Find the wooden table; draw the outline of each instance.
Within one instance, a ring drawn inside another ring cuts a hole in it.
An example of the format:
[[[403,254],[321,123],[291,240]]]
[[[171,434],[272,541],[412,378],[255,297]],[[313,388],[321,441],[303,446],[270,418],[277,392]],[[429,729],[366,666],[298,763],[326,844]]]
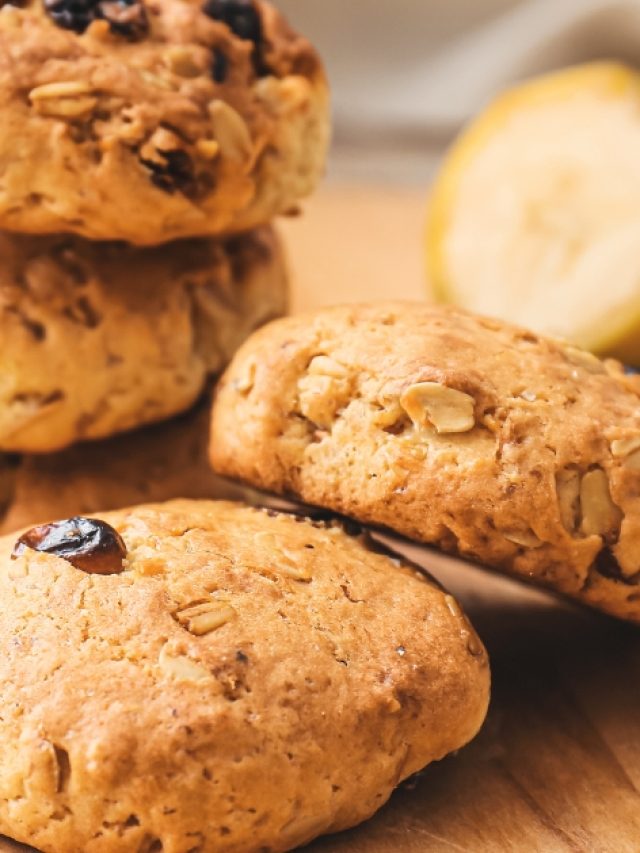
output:
[[[492,659],[493,695],[489,716],[479,738],[457,754],[429,767],[421,777],[399,789],[385,808],[372,821],[341,835],[319,840],[307,848],[308,853],[512,853],[639,853],[640,845],[640,631],[432,551],[409,546],[408,551],[458,596],[488,647]],[[296,310],[334,301],[389,297],[423,298],[424,294],[420,235],[424,208],[423,195],[412,191],[326,187],[309,206],[305,217],[284,223],[296,282],[294,304]],[[24,849],[0,840],[1,853]]]

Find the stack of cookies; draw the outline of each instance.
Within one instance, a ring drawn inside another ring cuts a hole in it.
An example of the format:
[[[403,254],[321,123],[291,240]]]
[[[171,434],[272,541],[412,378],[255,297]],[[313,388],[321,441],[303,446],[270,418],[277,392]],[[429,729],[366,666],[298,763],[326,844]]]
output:
[[[299,200],[313,189],[323,169],[328,139],[328,93],[322,67],[311,45],[291,30],[271,5],[247,0],[115,0],[32,0],[0,4],[0,347],[3,368],[0,389],[0,530],[10,530],[26,523],[176,495],[195,497],[217,494],[222,487],[204,465],[207,411],[196,403],[248,332],[287,309],[287,275],[281,247],[269,222],[275,215],[294,211]]]

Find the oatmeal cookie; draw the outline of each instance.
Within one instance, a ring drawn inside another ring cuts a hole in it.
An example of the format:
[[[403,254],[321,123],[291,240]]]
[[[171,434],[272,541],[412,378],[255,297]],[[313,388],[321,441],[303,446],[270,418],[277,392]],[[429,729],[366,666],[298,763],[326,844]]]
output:
[[[0,228],[27,233],[73,233],[96,240],[124,240],[137,245],[152,245],[179,238],[240,232],[268,222],[274,215],[293,209],[300,199],[312,191],[323,169],[329,133],[327,84],[320,62],[310,43],[290,29],[279,13],[263,0],[18,0],[0,6]]]
[[[385,303],[333,308],[271,324],[248,341],[234,359],[221,383],[213,418],[211,457],[216,471],[262,488],[334,510],[541,584],[620,617],[640,622],[640,401],[637,377],[624,374],[619,364],[520,328],[447,307],[405,303]]]
[[[63,521],[0,539],[0,742],[0,832],[49,853],[134,853],[163,850],[167,853],[277,853],[365,820],[383,804],[401,779],[468,742],[481,725],[488,703],[489,673],[485,650],[454,599],[421,572],[359,534],[338,525],[228,503],[182,501]]]
[[[168,417],[188,409],[203,392],[208,376],[221,370],[242,340],[258,325],[282,313],[286,304],[287,278],[280,246],[273,232],[267,227],[223,242],[197,239],[150,249],[135,249],[119,243],[100,244],[73,237],[33,237],[0,233],[0,451],[34,453],[54,451],[79,440],[100,438]]]

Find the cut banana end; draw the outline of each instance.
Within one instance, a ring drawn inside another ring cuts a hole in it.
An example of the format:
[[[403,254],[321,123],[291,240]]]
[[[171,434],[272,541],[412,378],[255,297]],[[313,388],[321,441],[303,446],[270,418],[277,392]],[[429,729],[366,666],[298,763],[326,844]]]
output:
[[[430,200],[426,242],[429,279],[437,298],[484,314],[509,320],[548,334],[568,339],[580,346],[640,365],[640,75],[618,63],[592,63],[531,80],[496,99],[474,123],[464,132],[447,155]]]

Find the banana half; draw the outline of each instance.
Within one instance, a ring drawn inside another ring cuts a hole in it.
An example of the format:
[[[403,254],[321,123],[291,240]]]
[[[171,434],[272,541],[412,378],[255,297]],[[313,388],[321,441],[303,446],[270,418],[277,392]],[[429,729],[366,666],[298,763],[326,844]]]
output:
[[[470,310],[516,322],[545,333],[569,339],[579,346],[640,365],[640,74],[618,63],[604,62],[574,67],[529,81],[498,97],[453,145],[444,162],[430,202],[426,241],[429,278],[437,298],[464,306]]]

